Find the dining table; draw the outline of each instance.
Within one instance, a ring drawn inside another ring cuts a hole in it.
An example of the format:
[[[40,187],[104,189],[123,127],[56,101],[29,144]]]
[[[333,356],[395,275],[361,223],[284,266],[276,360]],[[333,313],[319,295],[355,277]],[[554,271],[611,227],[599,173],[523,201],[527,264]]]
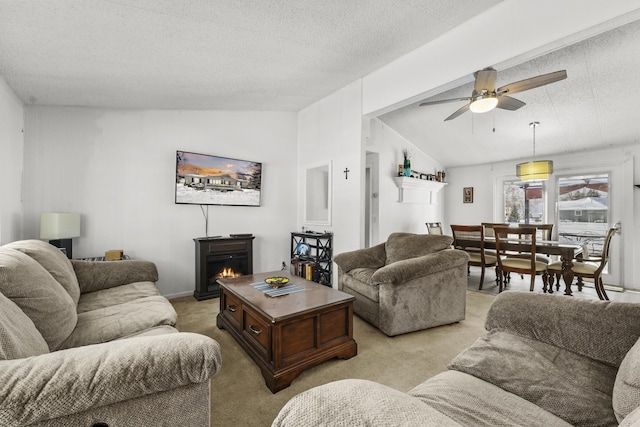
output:
[[[574,279],[573,266],[573,260],[582,256],[584,250],[582,245],[551,240],[536,240],[535,250],[537,254],[541,254],[555,256],[559,256],[562,262],[562,275],[565,286],[565,295],[572,296],[571,285]],[[501,250],[516,252],[529,252],[531,243],[520,238],[517,234],[517,230],[514,230],[514,234],[509,236],[506,240],[501,238],[500,242]],[[467,248],[480,248],[481,239],[475,236],[468,236],[456,239],[456,246],[461,246]],[[484,236],[484,249],[496,250],[496,246],[494,237]],[[546,283],[544,292],[553,293],[551,283],[547,288]]]

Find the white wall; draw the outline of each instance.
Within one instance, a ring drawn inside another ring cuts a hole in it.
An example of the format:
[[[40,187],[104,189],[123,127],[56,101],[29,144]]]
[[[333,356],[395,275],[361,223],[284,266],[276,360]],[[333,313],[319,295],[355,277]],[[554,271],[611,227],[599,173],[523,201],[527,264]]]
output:
[[[553,223],[555,215],[555,179],[562,175],[601,172],[607,172],[611,174],[610,192],[612,203],[610,207],[611,223],[620,221],[622,225],[622,233],[612,241],[611,257],[619,259],[620,275],[614,282],[604,282],[623,286],[627,288],[640,290],[640,267],[637,262],[640,255],[640,190],[634,186],[640,173],[640,165],[636,160],[640,155],[640,143],[623,147],[547,157],[554,162],[554,173],[547,183],[550,196],[547,205],[546,220]],[[446,218],[445,232],[450,224],[478,224],[482,222],[502,222],[502,181],[515,178],[515,165],[520,161],[510,161],[475,166],[451,168],[446,172],[449,184],[445,190],[447,195],[445,204]],[[464,204],[462,201],[462,187],[474,187],[474,204]]]
[[[361,83],[357,81],[300,111],[298,115],[298,205],[297,230],[303,226],[314,231],[330,231],[334,232],[333,247],[334,254],[361,247],[363,224],[363,178],[364,156],[362,136]],[[330,225],[312,225],[304,223],[304,191],[303,187],[306,168],[329,162],[332,164],[332,216]],[[349,169],[348,179],[345,179],[344,169]],[[333,284],[335,288],[337,274],[334,271]]]
[[[174,205],[175,151],[181,150],[263,162],[261,207],[209,206],[209,235],[227,235],[231,233],[253,233],[256,237],[254,241],[254,272],[277,270],[289,259],[289,233],[296,225],[296,114],[284,112],[186,111],[139,111],[75,108],[27,107],[25,121],[24,238],[39,238],[39,213],[47,211],[78,212],[82,214],[82,236],[74,240],[74,257],[97,256],[110,249],[122,249],[134,258],[146,259],[157,263],[160,276],[158,287],[163,296],[191,295],[195,285],[195,245],[192,238],[205,236],[205,221],[199,205]]]
[[[445,194],[443,190],[434,198],[436,203],[432,204],[425,199],[425,203],[399,203],[399,190],[394,180],[398,171],[398,164],[403,163],[403,149],[408,149],[411,154],[411,166],[412,170],[433,174],[443,169],[442,165],[418,149],[414,145],[378,119],[372,119],[370,133],[367,145],[367,151],[379,153],[379,242],[372,242],[372,245],[386,241],[389,234],[396,232],[427,233],[426,222],[440,222],[444,220],[444,208]]]
[[[22,230],[22,205],[21,201],[23,156],[23,105],[7,85],[4,79],[0,76],[0,153],[0,183],[0,243],[3,244],[20,239]]]

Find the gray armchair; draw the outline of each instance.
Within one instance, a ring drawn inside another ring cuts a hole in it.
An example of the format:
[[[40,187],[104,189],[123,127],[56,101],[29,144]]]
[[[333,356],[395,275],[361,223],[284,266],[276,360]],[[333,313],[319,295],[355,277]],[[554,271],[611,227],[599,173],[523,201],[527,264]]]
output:
[[[338,267],[338,289],[355,296],[354,312],[389,336],[401,334],[457,322],[465,318],[468,253],[451,248],[452,237],[444,235],[429,235],[406,233],[392,233],[386,242],[369,248],[356,250],[339,254],[333,259]]]

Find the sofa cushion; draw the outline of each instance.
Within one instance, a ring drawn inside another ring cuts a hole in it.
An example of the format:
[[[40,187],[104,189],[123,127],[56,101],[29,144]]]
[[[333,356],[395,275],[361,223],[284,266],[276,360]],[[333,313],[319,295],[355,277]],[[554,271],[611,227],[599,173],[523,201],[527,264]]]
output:
[[[70,261],[59,249],[46,242],[38,240],[24,240],[10,243],[5,245],[5,247],[15,249],[28,255],[40,264],[46,270],[50,273],[53,277],[69,294],[76,305],[80,295],[80,288],[74,270]]]
[[[454,240],[451,236],[443,235],[436,235],[418,234],[398,232],[390,234],[385,244],[386,256],[386,265],[402,260],[426,255],[449,248]]]
[[[78,318],[76,310],[76,305],[60,283],[55,280],[52,275],[37,262],[29,256],[17,250],[5,247],[0,247],[0,292],[14,302],[31,320],[46,342],[51,351],[57,350],[59,346],[71,333],[75,328]]]
[[[484,337],[480,338],[469,348],[460,354],[450,363],[449,368],[475,376],[523,398],[537,405],[576,426],[591,426],[593,420],[599,420],[602,426],[614,426],[618,424],[611,404],[616,368],[581,355],[532,339],[522,337],[494,329]]]
[[[362,268],[355,268],[348,273],[344,273],[342,278],[343,282],[343,286],[354,290],[373,301],[378,302],[379,300],[379,284],[372,284],[371,277],[377,270],[376,269]]]
[[[78,314],[77,326],[71,335],[61,344],[60,348],[70,348],[106,342],[125,337],[162,325],[175,326],[177,319],[177,315],[171,303],[165,298],[161,296],[149,296],[118,304]]]
[[[18,359],[48,353],[49,349],[47,344],[32,322],[16,304],[0,293],[0,360]]]
[[[514,334],[539,340],[551,345],[592,358],[618,368],[640,335],[640,304],[627,302],[594,300],[585,298],[571,298],[572,302],[568,305],[565,298],[558,298],[553,295],[523,291],[507,291],[499,294],[487,313],[485,328],[489,330],[494,329],[508,329]]]
[[[640,406],[640,340],[638,340],[623,360],[616,376],[613,392],[613,407],[617,420],[620,422],[632,412]]]
[[[136,282],[128,284],[96,291],[81,294],[78,304],[77,313],[82,313],[128,302],[141,298],[160,295],[155,284],[151,282]]]
[[[408,392],[408,394],[418,399],[464,426],[486,427],[501,426],[524,426],[533,427],[570,426],[567,422],[536,405],[499,387],[467,374],[455,371],[447,371],[429,379]]]
[[[158,282],[158,273],[156,265],[152,262],[143,260],[132,259],[130,260],[108,261],[98,261],[70,260],[78,280],[81,293],[86,293],[104,289],[117,287],[123,285],[136,282]]]
[[[174,326],[164,325],[160,325],[143,331],[134,333],[130,335],[119,338],[113,341],[132,338],[146,336],[153,336],[164,335],[168,334],[179,333],[179,332]]]

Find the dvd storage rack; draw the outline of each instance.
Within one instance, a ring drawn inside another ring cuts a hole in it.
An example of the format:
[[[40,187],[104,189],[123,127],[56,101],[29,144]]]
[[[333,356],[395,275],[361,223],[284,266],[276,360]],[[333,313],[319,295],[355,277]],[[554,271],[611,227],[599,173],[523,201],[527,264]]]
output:
[[[290,271],[291,273],[332,288],[332,247],[333,233],[291,232],[291,258]]]

